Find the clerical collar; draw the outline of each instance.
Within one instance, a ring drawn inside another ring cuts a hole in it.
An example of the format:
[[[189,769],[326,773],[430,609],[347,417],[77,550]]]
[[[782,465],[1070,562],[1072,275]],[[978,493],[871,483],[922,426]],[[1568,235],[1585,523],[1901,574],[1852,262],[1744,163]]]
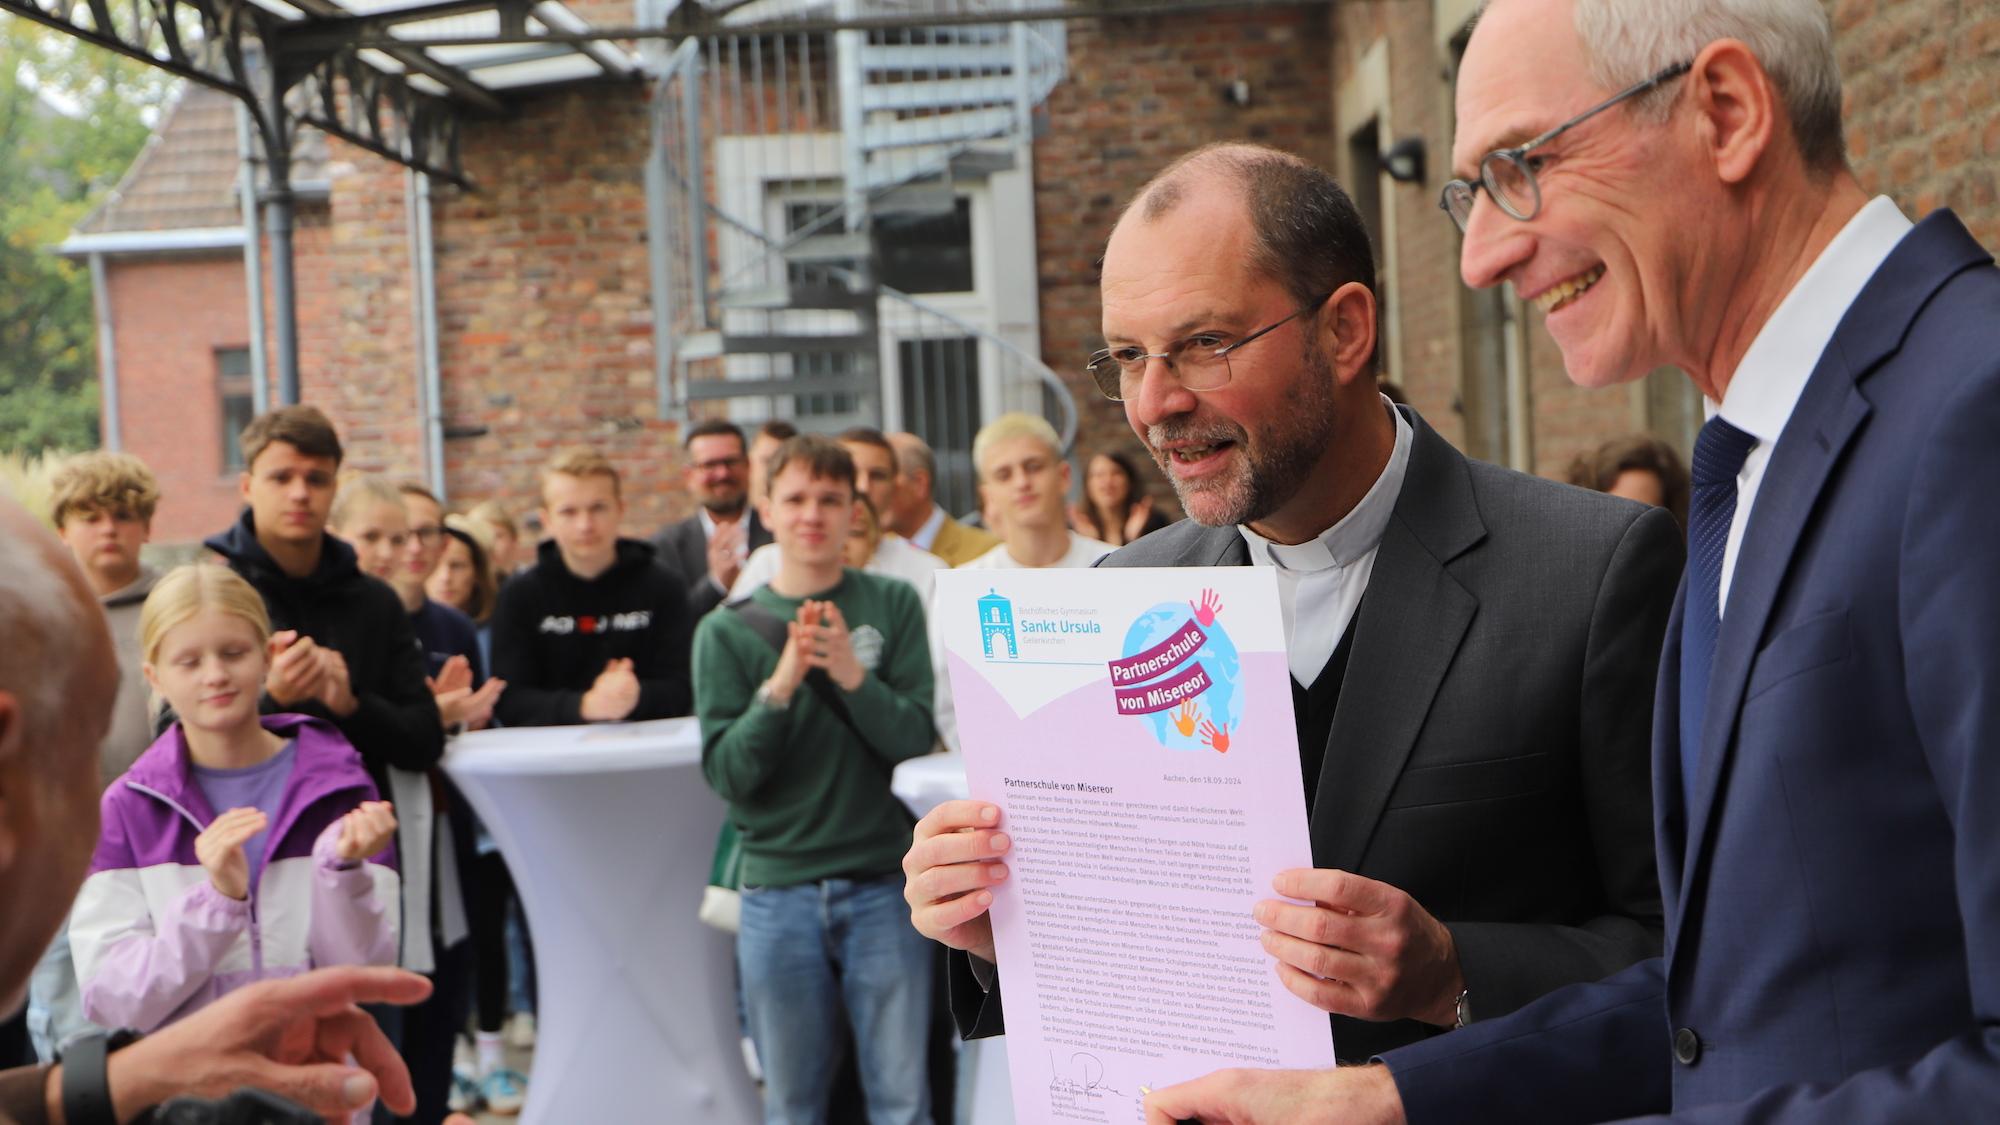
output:
[[[1264,538],[1243,524],[1237,528],[1248,546],[1253,565],[1273,565],[1290,571],[1309,572],[1350,565],[1376,548],[1386,530],[1405,477],[1414,436],[1411,425],[1386,397],[1381,400],[1395,422],[1396,436],[1390,459],[1370,489],[1346,516],[1314,538],[1298,544],[1281,544]]]

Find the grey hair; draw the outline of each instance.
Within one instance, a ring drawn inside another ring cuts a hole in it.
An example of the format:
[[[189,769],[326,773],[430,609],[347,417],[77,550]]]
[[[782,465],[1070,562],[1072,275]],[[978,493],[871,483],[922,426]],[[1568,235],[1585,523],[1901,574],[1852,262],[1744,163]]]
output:
[[[52,563],[48,553],[30,536],[17,534],[18,528],[0,525],[0,689],[10,692],[21,702],[23,729],[30,755],[60,743],[55,736],[68,710],[66,702],[83,652],[86,621],[79,618],[77,595]]]
[[[1707,45],[1723,38],[1744,42],[1769,75],[1784,106],[1803,160],[1814,171],[1831,172],[1846,166],[1841,82],[1828,14],[1820,0],[1575,0],[1574,23],[1584,48],[1593,80],[1607,90],[1620,90],[1643,81],[1673,64],[1691,60]],[[1672,104],[1672,87],[1653,91],[1632,103],[1635,115],[1657,122],[1665,119]]]

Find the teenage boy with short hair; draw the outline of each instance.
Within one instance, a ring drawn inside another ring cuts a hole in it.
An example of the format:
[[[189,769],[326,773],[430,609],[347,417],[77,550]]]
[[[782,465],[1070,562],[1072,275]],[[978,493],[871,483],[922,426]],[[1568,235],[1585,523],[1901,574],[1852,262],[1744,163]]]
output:
[[[856,494],[867,498],[885,521],[893,506],[898,464],[894,448],[879,430],[857,426],[841,433],[836,440],[853,462]],[[948,567],[941,558],[886,530],[878,539],[873,553],[862,568],[869,573],[901,579],[913,586],[927,612],[933,598],[936,571]],[[768,545],[752,552],[731,590],[731,600],[740,599],[771,580],[780,565],[775,545]]]
[[[925,1063],[931,988],[930,945],[910,926],[900,865],[911,822],[888,784],[894,765],[931,749],[932,672],[921,605],[909,584],[843,567],[843,552],[856,504],[854,460],[840,444],[811,434],[788,440],[772,457],[765,513],[781,556],[777,575],[746,598],[702,619],[695,636],[697,713],[701,718],[704,772],[742,836],[744,889],[738,955],[750,1030],[766,1075],[766,1122],[824,1120],[845,1024],[851,1030],[871,1123],[915,1123],[931,1116]]]
[[[443,756],[444,732],[409,617],[392,588],[360,570],[355,549],[327,532],[344,450],[333,425],[319,409],[308,405],[280,406],[252,420],[239,437],[247,466],[239,481],[246,508],[232,527],[204,543],[262,595],[281,648],[268,671],[261,707],[266,712],[300,713],[332,722],[359,752],[378,792],[391,797],[397,812],[397,847],[403,870],[400,965],[423,974],[439,974],[437,941],[441,929],[433,925],[432,855],[436,827],[428,773]],[[449,1041],[440,1052],[412,1025],[393,1030],[402,1013],[389,1018],[392,1035],[398,1036],[425,1114],[443,1103],[450,1085]]]
[[[543,472],[541,517],[550,538],[539,545],[536,563],[501,589],[491,624],[493,673],[509,685],[496,704],[495,715],[509,726],[539,726],[665,718],[689,713],[687,584],[675,566],[659,558],[650,542],[618,536],[624,513],[619,473],[603,456],[585,448],[559,454]]]
[[[105,612],[121,676],[109,731],[99,747],[99,779],[104,786],[116,780],[152,742],[154,711],[140,665],[137,622],[139,612],[158,575],[139,558],[160,496],[155,478],[143,462],[130,454],[101,451],[81,454],[63,464],[51,481],[50,514],[60,540],[70,550]],[[70,1037],[95,1029],[84,1016],[64,924],[31,978],[27,1024],[38,1056],[48,1062]]]
[[[1024,413],[1008,413],[985,425],[974,438],[973,455],[985,507],[1001,512],[1002,542],[963,565],[969,569],[1087,567],[1112,550],[1110,545],[1070,530],[1067,501],[1071,480],[1071,467],[1061,452],[1059,436],[1045,419]]]
[[[280,407],[255,418],[240,437],[246,466],[239,483],[246,507],[234,526],[204,542],[262,594],[278,636],[293,635],[274,661],[266,684],[264,710],[302,713],[331,721],[359,751],[380,792],[391,793],[386,768],[426,771],[443,755],[443,734],[408,617],[391,588],[359,571],[353,549],[326,532],[343,451],[332,423],[314,406]]]

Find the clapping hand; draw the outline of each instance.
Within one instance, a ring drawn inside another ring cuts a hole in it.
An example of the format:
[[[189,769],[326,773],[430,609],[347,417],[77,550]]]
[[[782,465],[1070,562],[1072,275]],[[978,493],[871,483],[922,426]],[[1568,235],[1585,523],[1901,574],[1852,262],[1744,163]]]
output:
[[[342,817],[340,834],[336,846],[336,855],[343,863],[352,863],[380,853],[395,836],[396,822],[391,803],[386,801],[367,801]]]
[[[318,657],[322,671],[319,690],[315,697],[334,715],[344,717],[351,715],[358,707],[358,700],[351,689],[349,669],[341,652],[322,646],[318,650]]]
[[[435,697],[442,697],[449,693],[461,690],[470,690],[473,684],[472,669],[468,659],[463,654],[455,654],[447,659],[435,677],[426,677],[426,684]]]
[[[312,638],[300,635],[296,630],[284,630],[272,635],[269,642],[270,667],[266,677],[265,692],[280,706],[289,707],[317,696],[321,689],[324,672],[317,646]]]
[[[839,609],[833,602],[808,600],[799,607],[797,623],[806,640],[805,659],[808,668],[821,668],[843,691],[852,692],[862,684],[865,672],[853,649],[851,635]]]
[[[217,891],[229,898],[241,901],[248,897],[249,867],[243,844],[268,827],[268,818],[262,810],[241,806],[219,814],[195,839],[196,856]]]
[[[746,530],[742,519],[733,523],[716,527],[707,544],[707,560],[710,574],[723,590],[732,588],[742,569],[741,550],[746,540]]]
[[[588,721],[622,721],[635,709],[639,699],[640,687],[630,658],[614,658],[607,663],[583,698],[580,709],[583,718]]]

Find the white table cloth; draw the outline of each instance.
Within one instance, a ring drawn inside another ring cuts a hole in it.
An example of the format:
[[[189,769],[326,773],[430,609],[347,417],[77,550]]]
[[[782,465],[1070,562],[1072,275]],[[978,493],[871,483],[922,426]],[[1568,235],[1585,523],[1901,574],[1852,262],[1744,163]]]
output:
[[[695,920],[725,805],[703,782],[695,719],[658,722],[482,731],[455,739],[443,763],[502,848],[531,925],[539,980],[537,1049],[523,1121],[532,1125],[659,1122],[752,1123],[761,1120],[761,1103],[741,1060],[734,991],[733,940]]]
[[[1003,1036],[962,1043],[960,1053],[958,1122],[962,1125],[1007,1125],[1014,1120],[1005,1040]],[[942,802],[969,796],[962,753],[928,755],[898,764],[892,778],[892,791],[919,819]]]

